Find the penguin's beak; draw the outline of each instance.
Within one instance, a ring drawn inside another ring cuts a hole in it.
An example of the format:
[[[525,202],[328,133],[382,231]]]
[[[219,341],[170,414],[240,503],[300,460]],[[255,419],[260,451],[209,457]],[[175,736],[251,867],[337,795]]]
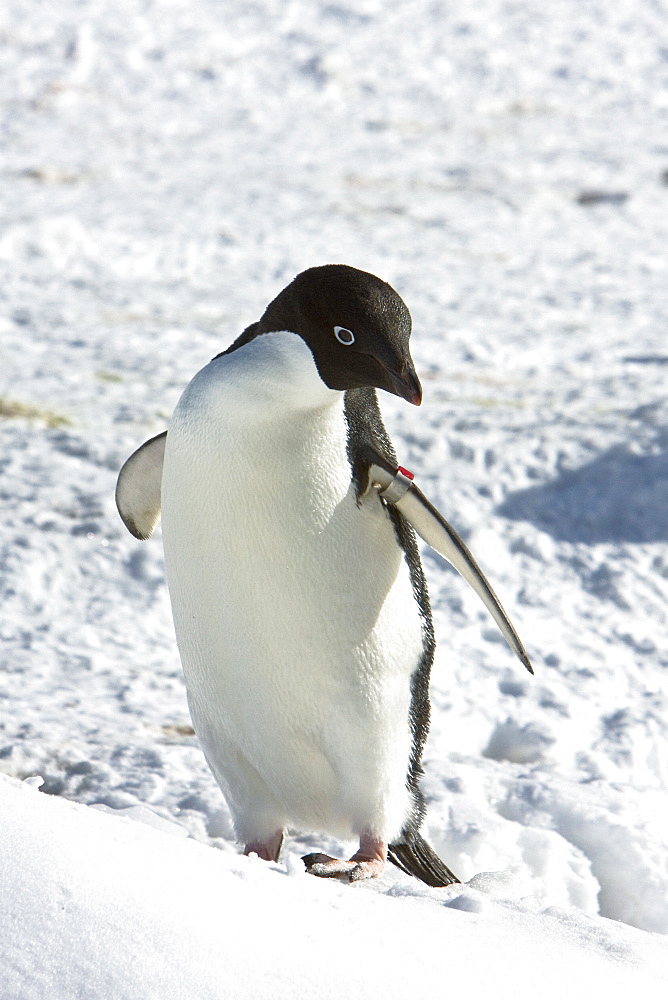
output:
[[[387,371],[393,388],[390,391],[416,406],[420,406],[422,399],[422,390],[420,382],[414,368],[408,363],[402,367],[400,372]]]

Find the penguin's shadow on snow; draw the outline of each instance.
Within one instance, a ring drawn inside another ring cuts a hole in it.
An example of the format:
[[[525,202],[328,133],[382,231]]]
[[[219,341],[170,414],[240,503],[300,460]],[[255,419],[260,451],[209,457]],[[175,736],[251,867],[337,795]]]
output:
[[[510,494],[496,509],[496,513],[513,520],[527,520],[560,541],[596,543],[613,542],[647,543],[668,541],[668,452],[642,456],[634,454],[624,445],[617,445],[577,470],[562,472],[556,480]]]

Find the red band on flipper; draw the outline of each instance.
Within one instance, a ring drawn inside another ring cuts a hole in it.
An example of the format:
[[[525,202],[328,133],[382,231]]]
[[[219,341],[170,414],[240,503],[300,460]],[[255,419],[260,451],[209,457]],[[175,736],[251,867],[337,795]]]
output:
[[[410,488],[415,474],[399,466],[394,477],[387,487],[380,492],[379,496],[388,503],[395,504],[401,499]]]

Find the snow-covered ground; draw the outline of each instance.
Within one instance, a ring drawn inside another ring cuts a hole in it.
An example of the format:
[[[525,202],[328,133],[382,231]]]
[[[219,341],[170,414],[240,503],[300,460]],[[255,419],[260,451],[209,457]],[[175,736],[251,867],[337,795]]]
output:
[[[347,0],[227,0],[7,0],[0,14],[2,141],[0,176],[0,767],[0,987],[3,1000],[55,998],[442,996],[446,982],[469,996],[589,995],[598,982],[664,997],[668,966],[668,779],[668,11],[655,1]],[[425,552],[439,644],[432,688],[434,719],[425,759],[429,838],[468,886],[432,891],[394,871],[369,886],[341,886],[303,875],[299,853],[335,845],[307,836],[291,840],[278,866],[237,857],[228,812],[192,735],[170,617],[159,538],[140,545],[123,528],[112,501],[117,470],[136,445],[163,429],[186,381],[249,324],[295,273],[311,265],[340,260],[391,281],[414,314],[413,352],[426,397],[420,410],[383,394],[381,404],[401,461],[468,542],[507,608],[535,664],[535,679],[522,672],[475,596],[438,556]],[[42,776],[40,792],[14,780]]]

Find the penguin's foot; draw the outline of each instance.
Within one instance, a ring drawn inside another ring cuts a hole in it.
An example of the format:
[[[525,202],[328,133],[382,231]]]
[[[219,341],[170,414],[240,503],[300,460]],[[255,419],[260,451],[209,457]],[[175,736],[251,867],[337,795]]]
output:
[[[385,861],[378,860],[358,861],[337,859],[321,853],[313,853],[302,858],[306,866],[307,873],[321,877],[336,878],[347,881],[356,881],[364,879],[378,877],[384,869]]]
[[[359,850],[347,861],[331,857],[325,854],[315,853],[302,857],[308,873],[321,877],[331,877],[349,881],[355,881],[377,877],[382,874],[387,856],[387,843],[368,837],[361,837]]]
[[[279,856],[283,840],[284,830],[279,830],[270,837],[264,840],[255,840],[245,844],[244,853],[247,856],[254,852],[261,860],[277,862]]]

